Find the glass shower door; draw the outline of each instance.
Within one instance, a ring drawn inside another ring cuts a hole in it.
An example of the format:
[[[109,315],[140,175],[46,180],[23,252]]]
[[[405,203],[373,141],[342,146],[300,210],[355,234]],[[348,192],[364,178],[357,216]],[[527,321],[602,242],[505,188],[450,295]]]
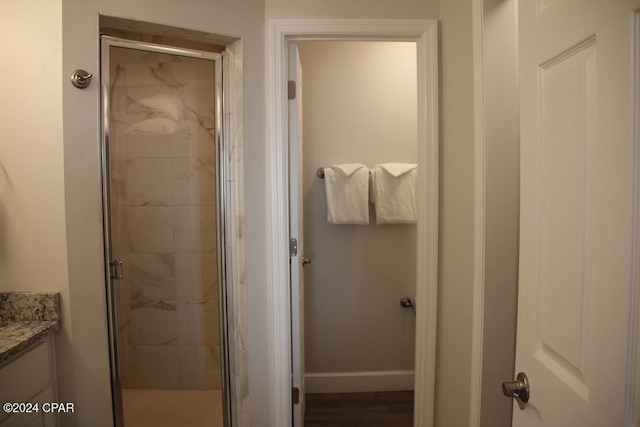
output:
[[[104,155],[108,170],[106,183],[108,235],[107,249],[111,272],[110,296],[112,320],[112,352],[116,357],[116,400],[121,399],[123,420],[126,427],[161,426],[223,426],[223,378],[220,330],[218,252],[219,238],[218,167],[216,103],[216,54],[205,53],[194,56],[169,54],[129,42],[127,47],[107,43],[108,59],[103,67],[103,91],[107,93]]]

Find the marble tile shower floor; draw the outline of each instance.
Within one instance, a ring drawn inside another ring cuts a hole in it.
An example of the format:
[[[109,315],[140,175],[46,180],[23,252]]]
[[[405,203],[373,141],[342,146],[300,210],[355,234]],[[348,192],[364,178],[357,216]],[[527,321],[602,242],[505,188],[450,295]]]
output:
[[[125,423],[125,427],[223,427],[222,412],[221,391],[217,390],[160,390],[138,389],[122,389]]]

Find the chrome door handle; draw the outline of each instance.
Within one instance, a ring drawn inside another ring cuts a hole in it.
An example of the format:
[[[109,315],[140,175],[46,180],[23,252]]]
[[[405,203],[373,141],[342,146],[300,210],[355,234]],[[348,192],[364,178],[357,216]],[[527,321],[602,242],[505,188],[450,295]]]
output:
[[[311,259],[306,257],[302,257],[302,265],[303,267],[308,264],[311,264],[312,260]]]
[[[519,408],[524,411],[525,407],[525,403],[528,402],[530,395],[530,391],[528,378],[524,372],[519,372],[515,381],[503,382],[502,385],[503,394],[508,397],[514,398],[518,404]]]

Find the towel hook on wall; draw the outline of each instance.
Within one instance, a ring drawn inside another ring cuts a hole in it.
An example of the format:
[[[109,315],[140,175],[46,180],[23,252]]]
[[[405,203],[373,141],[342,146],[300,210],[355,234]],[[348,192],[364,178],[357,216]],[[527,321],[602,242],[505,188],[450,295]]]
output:
[[[91,79],[94,75],[82,69],[76,69],[71,75],[71,82],[76,88],[83,89],[87,88],[90,84]]]

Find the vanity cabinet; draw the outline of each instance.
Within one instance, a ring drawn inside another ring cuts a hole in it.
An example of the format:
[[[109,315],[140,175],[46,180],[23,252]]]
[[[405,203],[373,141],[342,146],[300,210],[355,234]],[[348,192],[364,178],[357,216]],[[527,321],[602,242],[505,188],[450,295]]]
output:
[[[58,413],[44,412],[50,408],[49,403],[56,402],[56,382],[53,335],[49,335],[42,341],[25,350],[0,366],[0,405],[8,402],[17,403],[26,403],[25,407],[32,409],[32,413],[6,413],[0,406],[0,427],[58,427]],[[37,413],[34,409],[37,402]]]

